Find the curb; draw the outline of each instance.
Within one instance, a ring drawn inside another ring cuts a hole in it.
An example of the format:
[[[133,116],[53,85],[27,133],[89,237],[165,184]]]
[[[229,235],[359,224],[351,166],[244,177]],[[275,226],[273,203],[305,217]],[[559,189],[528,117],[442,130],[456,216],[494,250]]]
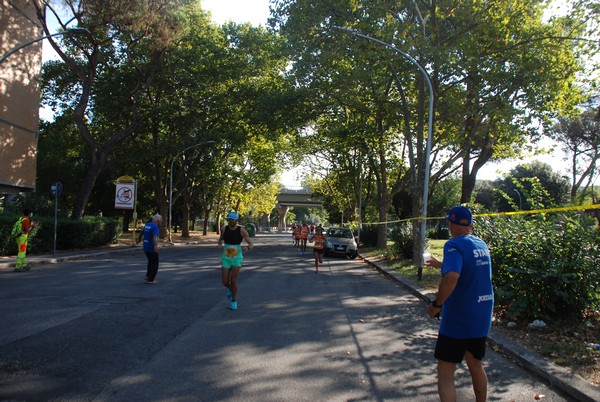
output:
[[[103,251],[68,255],[55,257],[53,256],[44,256],[38,257],[34,256],[28,257],[28,267],[34,267],[44,265],[50,265],[72,260],[81,260],[89,258],[117,253],[139,251],[139,248],[127,247],[120,247]],[[13,261],[4,262],[0,262],[0,271],[14,268],[17,262]]]
[[[564,368],[525,348],[492,329],[488,338],[489,345],[509,359],[548,383],[556,389],[567,395],[575,401],[584,402],[593,402],[600,401],[600,388]],[[423,293],[423,289],[416,288],[394,272],[387,269],[359,254],[359,258],[402,287],[422,301],[429,303],[430,299]]]
[[[61,256],[46,256],[48,255],[37,256],[33,255],[28,257],[28,266],[31,267],[60,263],[65,261],[76,260],[80,260],[88,258],[117,253],[128,252],[143,252],[143,248],[140,246],[128,246],[124,245],[116,247],[103,249],[102,251],[83,252],[79,254],[73,254]],[[192,245],[211,244],[204,241],[188,241],[190,242],[170,243],[163,243],[161,247],[178,247]],[[9,270],[15,267],[16,263],[12,257],[11,261],[0,262],[0,271]]]

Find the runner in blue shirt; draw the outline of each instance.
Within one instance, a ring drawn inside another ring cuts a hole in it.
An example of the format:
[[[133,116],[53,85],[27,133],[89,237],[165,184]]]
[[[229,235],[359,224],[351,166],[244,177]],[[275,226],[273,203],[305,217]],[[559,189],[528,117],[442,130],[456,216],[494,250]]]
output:
[[[428,306],[428,315],[433,318],[441,313],[441,321],[434,355],[438,361],[438,390],[441,402],[456,401],[456,391],[454,382],[455,366],[465,358],[470,373],[477,402],[484,402],[487,397],[487,377],[482,361],[485,354],[486,342],[491,325],[494,295],[493,294],[490,252],[485,242],[472,234],[472,215],[469,209],[463,206],[458,206],[451,209],[447,216],[452,237],[445,245],[443,262],[433,257],[426,264],[441,269],[442,278],[438,288],[437,298]]]

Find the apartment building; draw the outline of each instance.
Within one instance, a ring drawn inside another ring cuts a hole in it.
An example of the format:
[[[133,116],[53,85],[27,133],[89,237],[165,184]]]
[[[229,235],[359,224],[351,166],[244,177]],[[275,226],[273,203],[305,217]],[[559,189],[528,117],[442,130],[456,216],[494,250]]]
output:
[[[40,92],[40,83],[42,60],[42,41],[24,47],[0,62],[0,196],[5,204],[21,192],[36,191],[36,157],[39,122]],[[0,57],[20,46],[42,36],[43,32],[37,20],[32,2],[38,0],[0,0]]]

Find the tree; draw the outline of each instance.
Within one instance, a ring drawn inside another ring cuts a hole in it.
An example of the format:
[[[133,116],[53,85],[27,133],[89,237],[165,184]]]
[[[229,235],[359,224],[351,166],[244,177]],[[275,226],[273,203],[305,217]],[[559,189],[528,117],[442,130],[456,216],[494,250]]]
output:
[[[581,113],[579,116],[571,118],[567,117],[560,117],[557,124],[550,130],[550,137],[559,143],[563,148],[570,163],[571,185],[571,199],[574,201],[579,191],[584,198],[588,189],[600,175],[600,170],[598,164],[600,160],[600,120],[596,116],[596,111],[591,110]]]
[[[46,35],[51,33],[48,24],[48,14],[57,19],[61,29],[67,29],[74,21],[85,32],[77,35],[63,35],[62,39],[48,38],[49,42],[71,74],[68,88],[55,84],[57,98],[62,97],[63,110],[72,109],[72,116],[89,156],[89,166],[71,215],[75,219],[79,219],[85,212],[90,194],[101,172],[106,165],[114,148],[137,129],[141,122],[139,100],[153,74],[152,69],[154,63],[171,42],[178,38],[180,28],[176,13],[187,0],[119,0],[108,2],[97,0],[61,0],[62,9],[57,8],[51,0],[34,1],[38,19]],[[143,42],[151,43],[152,57],[137,57],[136,48]],[[104,91],[111,92],[113,102],[105,104],[95,102],[97,94]],[[50,102],[60,102],[56,98]]]
[[[275,33],[245,24],[213,25],[197,2],[180,7],[177,21],[180,25],[179,36],[156,57],[157,52],[152,41],[141,40],[132,52],[132,62],[146,59],[150,76],[136,100],[136,109],[139,122],[134,133],[126,137],[110,154],[110,172],[132,175],[137,178],[145,210],[159,211],[164,217],[168,215],[171,173],[173,178],[173,215],[181,218],[182,236],[189,233],[188,222],[198,214],[204,218],[206,232],[210,213],[217,214],[234,207],[264,211],[265,205],[248,205],[250,193],[266,189],[277,171],[278,160],[285,154],[293,132],[304,118],[294,111],[303,100],[302,91],[297,91],[286,77],[287,60],[282,52],[283,40]],[[95,85],[96,91],[89,106],[90,126],[100,136],[107,136],[111,129],[129,121],[131,115],[122,106],[128,102],[127,86],[119,83],[128,81],[133,66],[125,61],[111,66]],[[50,63],[46,69],[46,101],[65,110],[76,101],[78,95],[71,71],[62,63]],[[83,166],[90,159],[78,149],[75,154]],[[267,202],[271,197],[262,197],[261,201]]]
[[[478,170],[490,160],[518,155],[523,144],[534,137],[536,120],[546,123],[549,118],[573,107],[581,99],[573,84],[581,65],[576,58],[572,45],[580,31],[575,17],[543,23],[542,14],[543,2],[535,0],[523,1],[510,0],[447,2],[381,1],[361,2],[340,0],[318,4],[307,0],[282,0],[276,2],[274,23],[290,41],[295,74],[299,85],[311,88],[322,115],[314,120],[330,119],[327,125],[316,126],[321,136],[346,131],[350,144],[358,144],[356,137],[364,138],[371,171],[376,184],[380,222],[384,220],[394,195],[405,188],[413,200],[412,217],[420,216],[426,163],[432,163],[431,186],[455,171],[457,163],[462,162],[462,202],[470,201]],[[425,161],[428,95],[422,75],[401,55],[360,38],[343,36],[333,26],[348,27],[391,44],[409,54],[428,70],[432,80],[435,99],[435,134],[431,161]],[[417,249],[420,228],[415,220],[413,235]],[[378,238],[378,244],[385,244],[385,238]],[[383,226],[379,234],[386,236]]]
[[[519,165],[510,171],[504,178],[498,179],[494,182],[495,188],[500,191],[500,195],[497,199],[497,204],[499,211],[509,211],[515,209],[514,205],[524,210],[548,207],[554,207],[563,205],[568,201],[569,187],[568,181],[558,173],[553,171],[551,166],[543,162],[535,161],[531,163]]]

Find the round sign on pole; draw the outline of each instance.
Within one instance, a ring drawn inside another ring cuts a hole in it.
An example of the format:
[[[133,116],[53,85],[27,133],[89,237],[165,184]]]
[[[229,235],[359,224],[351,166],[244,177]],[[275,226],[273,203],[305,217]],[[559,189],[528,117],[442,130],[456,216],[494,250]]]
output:
[[[62,194],[63,186],[61,182],[56,182],[51,185],[51,192],[52,196],[57,197],[61,195]]]

